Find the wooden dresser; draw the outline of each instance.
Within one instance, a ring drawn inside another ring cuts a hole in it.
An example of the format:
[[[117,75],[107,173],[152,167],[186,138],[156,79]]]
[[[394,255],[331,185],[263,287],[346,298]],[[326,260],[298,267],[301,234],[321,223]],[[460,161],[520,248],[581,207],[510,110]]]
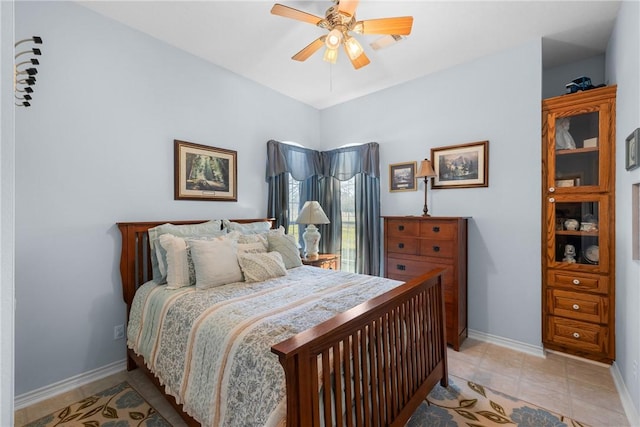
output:
[[[446,268],[443,278],[445,301],[447,343],[457,351],[467,335],[467,218],[455,217],[405,216],[384,216],[384,257],[385,277],[405,281],[435,268]]]

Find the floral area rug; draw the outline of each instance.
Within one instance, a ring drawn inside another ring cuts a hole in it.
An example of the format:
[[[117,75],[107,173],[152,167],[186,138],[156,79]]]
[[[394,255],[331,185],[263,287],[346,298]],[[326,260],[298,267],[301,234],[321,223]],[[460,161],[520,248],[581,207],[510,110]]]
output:
[[[51,427],[55,426],[66,427],[74,426],[93,427],[127,427],[131,426],[162,427],[171,427],[170,423],[165,420],[143,397],[126,382],[121,383],[28,424],[23,427]]]
[[[475,383],[450,375],[448,388],[444,388],[437,384],[406,425],[406,427],[484,427],[507,426],[530,427],[589,427],[588,425],[507,395],[487,388]]]

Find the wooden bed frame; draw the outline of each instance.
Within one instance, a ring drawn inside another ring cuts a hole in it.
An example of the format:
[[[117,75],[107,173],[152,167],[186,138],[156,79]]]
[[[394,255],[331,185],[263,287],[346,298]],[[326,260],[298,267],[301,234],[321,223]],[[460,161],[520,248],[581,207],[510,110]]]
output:
[[[286,377],[287,426],[325,426],[324,420],[332,420],[331,425],[348,426],[403,426],[437,382],[446,387],[448,381],[443,289],[441,282],[442,268],[427,273],[273,346],[271,350],[278,356]],[[186,221],[123,222],[117,223],[122,235],[122,248],[120,264],[124,299],[129,313],[136,289],[152,277],[148,235],[149,228],[169,222],[177,225],[202,223],[206,220]],[[166,394],[158,379],[147,368],[142,357],[127,348],[127,370],[142,369],[190,427],[199,426],[198,422],[183,411],[172,396]],[[266,219],[242,219],[233,222],[247,223]]]

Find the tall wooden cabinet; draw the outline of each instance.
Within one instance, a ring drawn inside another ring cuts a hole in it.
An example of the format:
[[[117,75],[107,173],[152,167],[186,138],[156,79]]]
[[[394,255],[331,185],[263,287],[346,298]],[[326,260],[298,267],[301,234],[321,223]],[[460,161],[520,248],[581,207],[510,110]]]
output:
[[[447,343],[457,351],[467,335],[467,218],[451,217],[405,216],[384,216],[384,254],[385,276],[393,279],[406,281],[436,268],[444,268],[443,281],[445,308]]]
[[[543,341],[545,348],[611,364],[615,358],[615,126],[616,85],[543,100],[542,109],[542,317]]]

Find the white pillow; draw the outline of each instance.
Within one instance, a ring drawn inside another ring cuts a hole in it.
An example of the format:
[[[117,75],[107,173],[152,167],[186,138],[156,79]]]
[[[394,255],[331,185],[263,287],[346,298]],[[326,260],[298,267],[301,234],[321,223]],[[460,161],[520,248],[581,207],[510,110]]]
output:
[[[167,289],[176,289],[191,285],[190,280],[188,256],[187,246],[184,239],[170,234],[161,234],[158,239],[160,244],[157,246],[162,246],[166,252],[166,273]]]
[[[202,240],[189,240],[188,244],[189,246],[195,269],[196,277],[196,288],[201,289],[206,289],[230,283],[239,282],[243,281],[243,277],[242,272],[238,263],[237,252],[237,243],[232,239],[217,239],[208,241]]]
[[[271,222],[267,221],[260,221],[248,223],[239,223],[230,221],[225,219],[226,220],[222,220],[223,229],[230,231],[239,231],[243,234],[252,234],[263,233],[271,229]]]
[[[281,235],[277,234],[268,234],[269,252],[276,251],[280,253],[287,269],[300,266],[303,264],[300,256],[300,251],[296,240],[294,236],[285,234]]]
[[[222,220],[212,220],[203,223],[178,225],[167,223],[154,227],[148,230],[150,251],[153,273],[153,280],[160,284],[165,282],[166,278],[166,263],[164,249],[158,242],[159,236],[163,234],[171,234],[179,237],[216,236],[226,234],[226,230],[221,230]]]
[[[258,282],[278,277],[285,276],[287,273],[282,257],[279,252],[270,252],[268,253],[238,253],[238,260],[246,282]]]

